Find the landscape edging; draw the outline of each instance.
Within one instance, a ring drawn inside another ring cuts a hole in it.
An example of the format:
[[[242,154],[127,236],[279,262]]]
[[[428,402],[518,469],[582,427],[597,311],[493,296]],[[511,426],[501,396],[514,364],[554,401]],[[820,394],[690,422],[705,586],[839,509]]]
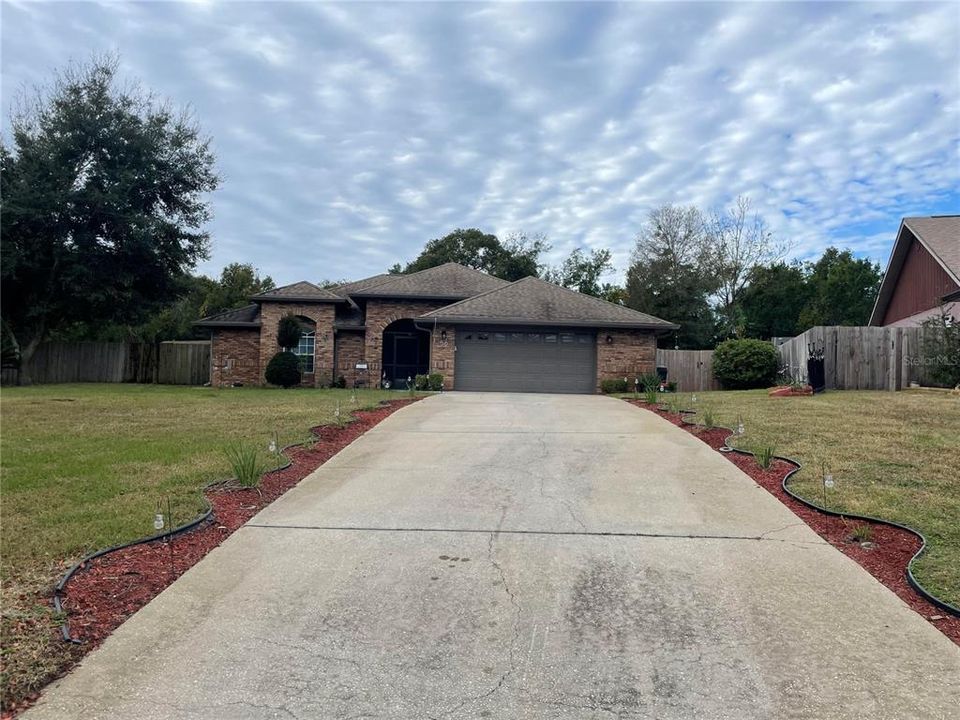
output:
[[[920,547],[909,560],[905,569],[905,574],[908,584],[922,597],[936,607],[956,617],[960,617],[960,609],[930,593],[913,575],[912,565],[926,550],[928,543],[927,539],[923,533],[910,526],[881,518],[831,510],[804,498],[789,488],[788,483],[789,479],[803,468],[803,464],[791,457],[773,454],[772,458],[785,462],[793,467],[782,479],[781,486],[786,494],[803,505],[824,515],[874,523],[903,530],[914,535],[921,543]],[[714,428],[731,432],[724,440],[725,447],[731,452],[753,457],[755,453],[732,446],[729,441],[737,434],[732,428],[716,425]],[[689,421],[685,416],[695,414],[696,410],[679,410],[681,422],[685,425],[698,426],[697,423]]]
[[[69,623],[62,605],[62,599],[67,585],[74,574],[85,567],[89,562],[103,556],[131,547],[172,538],[195,529],[214,518],[213,507],[206,495],[207,491],[213,487],[229,481],[235,478],[226,478],[209,482],[199,489],[208,509],[199,516],[182,525],[160,533],[102,549],[86,555],[69,568],[54,587],[53,596],[53,605],[56,612],[65,616],[59,629],[64,641],[76,645],[84,644],[82,640],[72,637],[69,627]],[[304,446],[316,440],[308,439],[303,441],[286,445],[279,450],[278,455],[283,456],[286,462],[282,465],[263,472],[261,477],[282,471],[292,466],[292,461],[285,453],[292,448]],[[380,400],[375,407],[388,407],[394,400]],[[330,425],[318,425],[309,429],[312,435],[319,429]],[[351,419],[355,412],[363,411],[359,409],[350,411]],[[348,421],[354,422],[355,418]]]

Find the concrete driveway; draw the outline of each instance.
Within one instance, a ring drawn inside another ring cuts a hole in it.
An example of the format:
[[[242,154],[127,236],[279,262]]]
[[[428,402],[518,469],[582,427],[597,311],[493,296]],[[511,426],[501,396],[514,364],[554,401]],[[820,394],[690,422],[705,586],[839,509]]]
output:
[[[392,415],[251,521],[123,626],[67,677],[52,687],[27,718],[412,718],[772,718],[934,719],[960,717],[960,650],[853,562],[824,543],[783,506],[706,445],[652,414],[605,397],[452,393],[427,399]]]

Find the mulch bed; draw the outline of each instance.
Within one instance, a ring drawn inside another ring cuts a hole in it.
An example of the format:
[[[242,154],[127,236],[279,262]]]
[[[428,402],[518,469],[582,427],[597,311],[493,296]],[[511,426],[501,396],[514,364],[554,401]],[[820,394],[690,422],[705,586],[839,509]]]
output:
[[[776,497],[819,535],[836,548],[854,560],[950,639],[960,646],[960,619],[949,614],[932,604],[916,592],[906,580],[907,563],[920,547],[920,540],[908,532],[882,524],[825,515],[799,502],[784,491],[782,485],[783,478],[794,466],[776,459],[767,470],[760,467],[753,457],[734,453],[722,453],[728,460],[736,465],[759,485]],[[632,404],[656,413],[665,419],[693,434],[716,450],[725,445],[725,440],[730,434],[729,430],[718,428],[709,429],[684,423],[679,413],[670,413],[642,401],[628,400]],[[871,528],[871,545],[866,547],[850,538],[853,528],[868,524]]]
[[[95,559],[72,577],[66,588],[64,606],[68,613],[70,630],[73,637],[82,641],[86,651],[95,648],[118,626],[157,595],[259,511],[282,495],[339,451],[398,409],[417,399],[402,399],[377,408],[352,412],[354,420],[341,426],[321,426],[311,430],[317,442],[287,450],[286,455],[292,463],[287,468],[263,475],[259,489],[229,488],[212,488],[205,493],[213,508],[212,520],[173,539],[132,546]]]

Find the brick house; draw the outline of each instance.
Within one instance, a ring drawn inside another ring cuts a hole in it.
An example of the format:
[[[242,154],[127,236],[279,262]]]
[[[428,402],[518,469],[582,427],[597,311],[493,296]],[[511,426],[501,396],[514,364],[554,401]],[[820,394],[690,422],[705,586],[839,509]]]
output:
[[[256,295],[249,306],[205,318],[196,325],[210,329],[212,342],[211,385],[264,385],[264,370],[269,359],[279,350],[276,338],[279,318],[290,313],[298,317],[305,331],[298,348],[290,348],[302,358],[304,385],[327,386],[342,376],[349,386],[380,386],[405,387],[409,377],[433,372],[443,374],[445,389],[595,393],[602,379],[632,377],[654,371],[657,334],[677,329],[672,323],[531,277],[511,283],[454,262],[407,275],[379,275],[326,289],[304,281]]]

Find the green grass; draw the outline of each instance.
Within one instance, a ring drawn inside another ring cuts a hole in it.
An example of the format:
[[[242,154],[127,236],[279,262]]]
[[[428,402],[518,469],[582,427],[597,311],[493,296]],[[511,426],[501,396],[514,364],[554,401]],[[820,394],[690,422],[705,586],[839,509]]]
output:
[[[0,578],[3,582],[3,694],[5,702],[32,691],[65,662],[65,649],[49,640],[48,626],[55,620],[44,604],[35,605],[31,598],[48,590],[69,563],[94,550],[154,533],[152,518],[158,501],[170,501],[174,525],[188,521],[204,509],[200,488],[209,481],[231,477],[231,465],[223,449],[235,443],[247,443],[266,451],[276,432],[281,446],[308,439],[310,427],[333,422],[337,400],[345,416],[351,409],[375,406],[380,400],[407,397],[407,393],[356,390],[357,405],[351,404],[351,390],[287,390],[252,388],[219,389],[168,386],[75,384],[3,389],[0,393],[0,492],[2,496],[2,523],[0,527]]]
[[[791,479],[791,488],[806,498],[821,502],[820,466],[822,461],[833,474],[836,486],[827,493],[831,509],[874,516],[907,524],[925,533],[931,546],[913,568],[918,580],[935,595],[955,605],[960,604],[960,398],[945,391],[863,392],[850,391],[828,392],[814,397],[768,398],[766,391],[700,392],[698,406],[712,408],[716,424],[734,428],[741,414],[745,427],[744,437],[730,441],[745,449],[775,445],[777,453],[798,459],[805,468]]]

